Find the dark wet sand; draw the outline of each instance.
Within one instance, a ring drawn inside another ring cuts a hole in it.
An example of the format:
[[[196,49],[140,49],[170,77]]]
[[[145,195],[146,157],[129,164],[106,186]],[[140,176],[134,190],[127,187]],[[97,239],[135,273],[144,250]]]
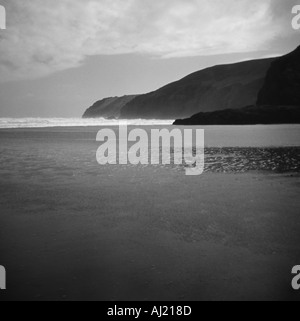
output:
[[[0,300],[240,300],[300,300],[300,293],[291,289],[291,267],[300,264],[300,176],[296,173],[257,172],[235,173],[219,173],[209,172],[197,177],[186,177],[182,168],[116,166],[102,167],[96,164],[94,153],[97,145],[90,134],[78,135],[77,139],[70,139],[67,134],[60,133],[60,139],[53,134],[32,132],[23,134],[10,132],[5,134],[0,133],[0,157],[1,161],[0,178],[0,264],[6,266],[8,277],[7,283],[8,291],[0,293]]]

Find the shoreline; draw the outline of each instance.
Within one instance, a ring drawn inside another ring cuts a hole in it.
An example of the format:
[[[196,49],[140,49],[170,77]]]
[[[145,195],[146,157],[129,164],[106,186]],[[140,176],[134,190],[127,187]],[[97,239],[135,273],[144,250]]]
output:
[[[167,124],[155,123],[150,123],[148,124],[142,123],[138,124],[127,124],[127,127],[151,127],[149,126],[156,127],[167,127],[183,129],[186,128],[210,128],[208,129],[221,127],[225,128],[239,128],[244,129],[242,128],[257,127],[279,127],[277,126],[284,127],[300,127],[300,124],[296,123],[276,124],[258,124],[234,125],[236,124],[230,125],[177,125],[166,123]],[[35,129],[39,130],[56,129],[56,130],[61,129],[81,129],[87,128],[94,129],[92,128],[113,127],[117,127],[122,126],[122,122],[121,124],[102,123],[104,124],[79,125],[64,125],[60,126],[56,125],[50,126],[44,126],[38,127],[40,126],[22,127],[0,127],[0,131],[11,130],[35,130]]]

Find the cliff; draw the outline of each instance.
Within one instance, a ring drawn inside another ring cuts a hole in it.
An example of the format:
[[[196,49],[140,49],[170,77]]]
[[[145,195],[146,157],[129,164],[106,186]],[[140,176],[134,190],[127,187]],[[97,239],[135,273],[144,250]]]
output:
[[[83,118],[118,118],[120,117],[121,109],[129,102],[137,96],[135,95],[128,95],[130,96],[116,97],[106,98],[102,100],[96,102],[94,105],[87,109],[83,116]]]
[[[273,111],[279,116],[287,106],[300,106],[300,46],[295,51],[282,57],[248,61],[239,63],[216,66],[199,71],[148,94],[119,97],[107,98],[97,102],[85,112],[83,118],[93,118],[97,117],[131,119],[137,118],[148,119],[179,119],[186,118],[189,124],[191,115],[197,116],[192,118],[213,124],[212,118],[218,123],[231,123],[229,115],[233,117],[233,122],[243,123],[239,117],[253,117],[252,121],[245,119],[244,123],[267,122],[254,106],[264,106],[263,115],[266,110],[271,111],[270,106],[279,106]],[[245,106],[253,106],[247,112],[245,108],[238,112],[233,111]],[[212,113],[212,112],[225,110],[225,113]],[[277,123],[276,114],[272,120]],[[206,116],[202,113],[211,113]],[[286,123],[290,120],[285,118]],[[224,117],[223,121],[219,117]]]
[[[277,59],[272,63],[270,68],[267,74],[264,85],[259,93],[257,103],[259,105],[266,105],[266,104],[275,106],[282,105],[295,105],[300,106],[300,46],[297,49],[289,54],[284,56]]]
[[[257,124],[283,124],[300,123],[300,46],[296,50],[282,57],[274,59],[271,63],[262,86],[257,95],[257,102],[254,106],[243,108],[236,110],[229,109],[212,113],[198,113],[193,116],[186,119],[179,119],[173,124],[180,125],[234,125]]]
[[[234,64],[217,66],[194,73],[176,82],[170,84],[158,90],[148,94],[138,96],[125,105],[121,112],[121,118],[168,119],[172,119],[188,117],[199,112],[206,112],[227,109],[234,109],[250,105],[255,105],[257,100],[257,96],[264,83],[266,74],[270,66],[274,59],[262,59]]]

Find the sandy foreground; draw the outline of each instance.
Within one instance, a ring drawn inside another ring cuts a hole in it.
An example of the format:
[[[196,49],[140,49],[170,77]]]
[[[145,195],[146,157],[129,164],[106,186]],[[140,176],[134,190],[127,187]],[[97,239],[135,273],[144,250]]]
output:
[[[226,173],[208,173],[195,177],[186,177],[182,169],[147,166],[112,166],[103,168],[89,163],[90,155],[77,153],[75,145],[61,141],[52,140],[42,144],[38,139],[29,141],[19,138],[16,144],[13,136],[8,135],[2,141],[1,149],[0,204],[0,264],[7,268],[7,292],[0,292],[0,300],[237,300],[300,300],[300,293],[291,289],[292,267],[300,264],[300,176],[294,173],[278,174],[268,172]],[[95,152],[86,146],[86,151]]]

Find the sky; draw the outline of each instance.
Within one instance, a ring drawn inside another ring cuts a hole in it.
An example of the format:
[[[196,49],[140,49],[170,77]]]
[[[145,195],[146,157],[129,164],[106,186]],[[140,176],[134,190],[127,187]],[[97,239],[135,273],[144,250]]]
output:
[[[86,109],[96,101],[105,97],[144,93],[155,90],[168,83],[179,79],[193,72],[213,65],[282,55],[295,49],[300,43],[300,31],[293,30],[291,25],[293,5],[300,4],[300,0],[58,0],[0,0],[0,4],[6,8],[7,30],[0,30],[0,117],[80,117]]]

